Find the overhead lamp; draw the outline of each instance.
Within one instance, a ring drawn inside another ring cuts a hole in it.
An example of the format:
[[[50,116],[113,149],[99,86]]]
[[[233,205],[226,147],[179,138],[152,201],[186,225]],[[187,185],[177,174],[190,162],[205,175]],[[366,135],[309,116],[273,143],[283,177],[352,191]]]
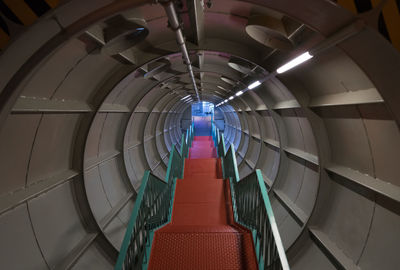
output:
[[[227,103],[228,101],[228,99],[226,99],[225,98],[224,103]]]
[[[234,95],[238,96],[242,95],[244,92],[243,91],[239,91]]]
[[[186,99],[191,96],[189,95],[186,96],[180,99],[182,100]]]
[[[262,84],[261,83],[261,82],[257,80],[258,81],[256,81],[252,83],[248,86],[248,90],[249,88],[250,90]]]
[[[304,53],[290,61],[277,69],[276,72],[279,74],[283,73],[305,62],[313,57],[309,52],[306,52]]]
[[[235,98],[232,96],[228,98],[230,99],[228,100],[233,100]]]

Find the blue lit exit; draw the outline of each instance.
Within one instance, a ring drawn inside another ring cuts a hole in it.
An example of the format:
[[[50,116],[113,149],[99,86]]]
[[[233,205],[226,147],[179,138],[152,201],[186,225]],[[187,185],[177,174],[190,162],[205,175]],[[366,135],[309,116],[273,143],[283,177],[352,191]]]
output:
[[[195,136],[211,136],[211,123],[213,119],[214,115],[214,104],[209,102],[202,101],[194,104],[192,104],[192,114],[194,125]]]
[[[209,102],[203,101],[193,104],[192,105],[192,116],[204,116],[202,117],[208,116],[212,116],[214,113],[214,104]]]

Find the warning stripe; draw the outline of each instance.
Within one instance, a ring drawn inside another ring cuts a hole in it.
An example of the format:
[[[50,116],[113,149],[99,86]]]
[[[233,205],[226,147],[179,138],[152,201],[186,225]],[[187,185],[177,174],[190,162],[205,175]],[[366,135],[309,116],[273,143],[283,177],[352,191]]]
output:
[[[5,47],[6,45],[10,39],[9,35],[0,28],[0,49]]]
[[[396,49],[400,51],[400,0],[388,0],[383,7],[381,16],[379,18],[378,23],[378,27],[379,31],[385,38],[389,40]],[[349,10],[354,14],[362,13],[372,9],[372,8],[377,6],[382,0],[337,0],[337,3],[341,6]]]
[[[34,22],[38,17],[26,3],[22,0],[2,0],[15,15],[24,25],[30,25],[34,23]]]
[[[45,1],[51,8],[55,8],[59,3],[59,0],[45,0]]]
[[[357,14],[358,13],[357,10],[354,0],[338,0],[337,3],[341,6],[347,9],[353,13],[353,14]]]
[[[22,25],[28,26],[32,24],[41,16],[59,4],[60,0],[0,0],[0,50],[4,48],[10,39],[10,35],[8,27],[6,23],[1,16],[3,16],[9,20],[17,24]]]
[[[383,18],[385,22],[389,37],[394,47],[400,51],[400,17],[399,8],[395,0],[389,0],[385,5],[382,10]],[[372,3],[374,7],[378,5],[380,1],[376,0],[372,0]]]
[[[3,31],[4,32],[8,35],[10,34],[9,31],[8,27],[6,23],[3,19],[4,18],[0,17],[0,27]]]
[[[38,17],[42,16],[43,15],[49,10],[51,9],[50,7],[45,1],[41,0],[24,0],[24,1]]]
[[[19,20],[19,19],[7,5],[2,1],[0,1],[0,11],[2,15],[3,15],[9,20],[17,24],[22,25],[24,24]]]

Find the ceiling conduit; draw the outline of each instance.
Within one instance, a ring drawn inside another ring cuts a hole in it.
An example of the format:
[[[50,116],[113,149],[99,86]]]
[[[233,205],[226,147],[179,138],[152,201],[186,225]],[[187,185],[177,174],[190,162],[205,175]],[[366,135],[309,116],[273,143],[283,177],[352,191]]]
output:
[[[172,0],[162,4],[166,12],[170,25],[171,29],[176,32],[176,38],[178,45],[179,45],[182,52],[182,57],[184,62],[187,66],[188,72],[194,88],[198,101],[200,101],[200,99],[198,91],[193,72],[193,70],[189,57],[185,42],[185,39],[183,35],[181,26],[178,19]]]

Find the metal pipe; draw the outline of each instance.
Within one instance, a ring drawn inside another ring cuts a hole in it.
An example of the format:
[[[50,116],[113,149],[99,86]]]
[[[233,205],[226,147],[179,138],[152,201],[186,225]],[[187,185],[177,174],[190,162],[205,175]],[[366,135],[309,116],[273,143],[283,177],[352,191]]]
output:
[[[188,72],[194,88],[198,101],[200,101],[200,99],[193,71],[188,52],[185,42],[185,38],[184,38],[181,26],[179,23],[178,17],[175,10],[174,5],[172,1],[167,1],[169,2],[163,3],[163,6],[166,12],[170,25],[172,29],[176,34],[176,39],[182,53],[182,57],[184,62],[187,66]]]

